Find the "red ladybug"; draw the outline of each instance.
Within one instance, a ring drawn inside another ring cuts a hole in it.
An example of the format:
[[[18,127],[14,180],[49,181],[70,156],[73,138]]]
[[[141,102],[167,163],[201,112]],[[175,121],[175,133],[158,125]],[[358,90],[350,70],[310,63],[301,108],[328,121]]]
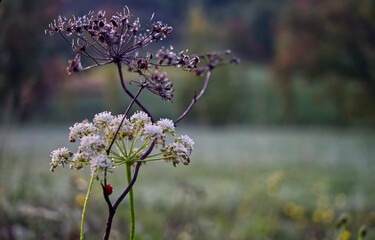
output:
[[[111,195],[113,191],[113,189],[112,185],[108,184],[105,186],[106,193],[109,195]]]

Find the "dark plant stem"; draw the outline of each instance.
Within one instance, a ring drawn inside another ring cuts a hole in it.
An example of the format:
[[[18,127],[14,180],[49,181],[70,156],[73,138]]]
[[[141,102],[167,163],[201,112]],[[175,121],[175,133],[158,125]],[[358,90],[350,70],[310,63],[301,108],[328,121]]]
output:
[[[205,91],[206,91],[209,81],[210,80],[212,71],[208,71],[206,77],[204,84],[199,94],[200,95],[195,95],[190,104],[180,117],[176,120],[174,121],[174,125],[177,126],[177,123],[183,119],[189,112],[197,101],[201,98]]]
[[[119,205],[128,193],[133,186],[137,178],[139,171],[142,162],[137,162],[134,172],[134,174],[131,181],[127,187],[124,191],[119,197],[113,205],[111,205],[110,201],[106,201],[108,205],[109,210],[109,214],[107,220],[105,235],[104,234],[103,240],[108,240],[109,238],[112,224],[113,218],[116,212],[116,210]],[[140,160],[147,158],[147,157],[152,151],[155,145],[154,141],[150,146],[148,150],[141,156]],[[108,195],[104,189],[103,193],[105,198],[109,196]]]
[[[137,102],[137,98],[143,89],[144,87],[144,85],[141,85],[138,91],[128,106],[121,121],[121,122],[118,127],[115,133],[107,150],[106,151],[107,155],[111,154],[110,153],[110,151],[114,143],[118,133],[128,113],[133,105],[136,100]]]
[[[116,209],[113,209],[111,205],[111,209],[110,207],[109,212],[107,220],[105,235],[104,234],[103,240],[108,240],[110,235],[110,232],[113,220],[114,214],[115,216]]]
[[[126,86],[125,83],[123,76],[122,69],[122,65],[120,61],[117,61],[116,63],[118,71],[119,74],[122,87],[127,94],[133,99],[134,99],[134,96],[129,90]],[[150,117],[152,122],[154,123],[155,122],[150,112],[136,99],[135,100],[135,101],[140,108],[145,112],[146,112],[149,117]]]

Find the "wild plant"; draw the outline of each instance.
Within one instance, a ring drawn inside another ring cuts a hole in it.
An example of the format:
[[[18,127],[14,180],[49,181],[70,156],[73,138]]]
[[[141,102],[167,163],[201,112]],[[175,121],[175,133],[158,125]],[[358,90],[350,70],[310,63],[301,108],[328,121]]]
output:
[[[140,51],[148,46],[168,37],[174,29],[161,21],[154,21],[154,14],[146,27],[142,27],[139,18],[132,20],[132,15],[126,6],[122,11],[107,19],[103,10],[96,13],[91,11],[86,15],[70,19],[60,16],[50,24],[46,33],[52,35],[59,35],[71,46],[76,56],[69,63],[67,70],[69,75],[74,73],[109,64],[115,64],[121,85],[125,93],[130,97],[130,101],[123,114],[114,115],[110,112],[105,111],[95,115],[92,121],[85,120],[70,127],[69,141],[78,143],[78,151],[74,153],[65,147],[52,151],[50,168],[53,172],[56,167],[68,165],[70,169],[75,169],[79,170],[87,166],[91,171],[91,178],[83,208],[82,215],[80,239],[84,239],[84,222],[87,204],[94,181],[100,181],[103,191],[103,196],[108,208],[108,217],[103,239],[109,239],[113,220],[120,203],[129,195],[130,217],[130,240],[134,239],[135,231],[135,219],[133,189],[142,165],[149,162],[158,161],[171,162],[175,167],[179,164],[188,165],[194,147],[194,142],[188,135],[176,136],[175,129],[180,121],[186,117],[196,103],[206,91],[213,70],[219,66],[240,62],[230,51],[188,55],[187,51],[174,52],[172,47],[166,48],[162,47],[156,54]],[[173,84],[162,69],[169,67],[175,67],[199,76],[206,76],[203,85],[199,93],[194,94],[190,103],[177,119],[173,120],[164,118],[156,121],[152,113],[138,98],[142,91],[146,89],[165,100],[172,102],[174,91]],[[114,190],[109,182],[108,175],[120,170],[124,164],[128,183],[117,199],[112,200],[110,196]],[[138,79],[130,82],[138,89],[132,92],[124,78],[123,66],[126,66],[128,72],[137,73]],[[129,112],[135,103],[143,111],[137,111],[129,117]],[[81,58],[85,57],[92,65],[83,66]]]

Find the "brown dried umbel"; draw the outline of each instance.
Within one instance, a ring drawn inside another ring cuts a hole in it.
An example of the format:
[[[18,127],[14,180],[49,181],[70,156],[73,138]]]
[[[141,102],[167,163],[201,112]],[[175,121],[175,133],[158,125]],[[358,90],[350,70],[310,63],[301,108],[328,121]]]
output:
[[[152,92],[162,97],[162,99],[172,101],[173,95],[173,85],[167,78],[165,73],[160,73],[159,69],[162,67],[180,67],[187,71],[191,71],[200,76],[212,69],[219,64],[224,64],[237,62],[233,60],[224,60],[224,56],[229,55],[228,50],[225,54],[217,53],[212,53],[204,55],[187,55],[187,51],[183,51],[178,54],[173,53],[173,48],[165,49],[164,47],[157,52],[155,59],[153,54],[148,54],[142,57],[139,51],[150,44],[166,38],[172,31],[172,27],[160,21],[153,22],[153,16],[151,16],[149,29],[145,29],[141,26],[139,18],[131,20],[132,15],[126,6],[122,12],[118,13],[107,20],[104,11],[100,11],[96,14],[92,11],[82,17],[74,17],[71,20],[60,16],[50,24],[46,33],[51,35],[58,34],[66,40],[71,46],[76,55],[74,59],[70,60],[67,69],[69,76],[73,73],[104,65],[114,63],[120,66],[124,63],[127,67],[128,71],[139,73],[139,83]],[[81,55],[91,60],[93,64],[83,68],[81,61]],[[123,87],[126,85],[122,82]],[[200,60],[204,61],[200,64]]]

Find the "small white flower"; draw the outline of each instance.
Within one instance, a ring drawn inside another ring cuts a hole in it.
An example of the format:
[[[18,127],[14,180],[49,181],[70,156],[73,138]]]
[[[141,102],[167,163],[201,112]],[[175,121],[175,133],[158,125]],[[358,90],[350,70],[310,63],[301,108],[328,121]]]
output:
[[[104,172],[107,168],[111,168],[114,166],[111,160],[108,156],[104,154],[100,154],[92,159],[91,162],[91,174],[95,176],[100,172],[100,173],[104,173]]]
[[[70,151],[65,147],[61,148],[59,148],[51,152],[51,161],[50,166],[51,166],[50,170],[53,171],[58,166],[62,165],[67,162],[72,155],[73,155],[71,151]]]
[[[81,142],[79,148],[79,152],[87,154],[89,156],[95,156],[105,148],[105,144],[104,143],[101,139],[99,135],[87,135],[89,136],[84,136],[81,138]]]
[[[180,161],[187,166],[190,162],[190,157],[192,153],[194,143],[192,139],[186,135],[183,135],[178,138],[176,138],[174,142],[169,144],[160,150],[164,153],[163,154],[167,161],[172,161],[173,165],[176,166]]]
[[[151,122],[151,120],[149,116],[144,112],[140,111],[138,111],[132,115],[130,119],[131,121],[131,122],[139,124],[137,123],[139,123],[143,124]]]
[[[102,129],[105,129],[106,125],[109,125],[114,117],[114,116],[111,115],[111,112],[103,111],[105,112],[103,112],[96,114],[95,115],[93,121],[95,126],[96,126]]]
[[[73,160],[73,162],[81,163],[86,162],[90,162],[90,155],[89,155],[85,152],[78,152],[76,153],[75,153],[72,160]]]
[[[76,168],[74,169],[79,170],[83,168],[84,164],[90,162],[91,158],[86,152],[78,152],[74,154],[73,157],[72,161],[69,166],[69,170],[70,169]]]
[[[87,121],[89,120],[84,120],[83,122],[79,123],[75,123],[74,126],[70,127],[69,128],[70,132],[69,137],[70,142],[75,142],[77,137],[78,138],[80,139],[84,136],[86,136],[92,134],[96,134],[98,133],[98,129],[91,123]]]
[[[169,119],[167,119],[163,118],[165,119],[160,119],[156,124],[162,128],[163,132],[168,132],[173,135],[175,132],[175,127],[173,121]]]
[[[151,123],[147,123],[149,124],[145,124],[143,132],[143,134],[145,137],[145,139],[160,140],[163,138],[163,131],[162,127],[159,126]]]
[[[111,121],[106,132],[106,134],[105,138],[108,140],[112,140],[112,138],[116,132],[119,126],[120,125],[124,115],[120,114],[120,115],[115,116]],[[125,118],[118,133],[117,138],[128,136],[130,138],[131,138],[133,129],[133,127],[129,120],[130,119]]]
[[[185,135],[181,135],[180,137],[176,139],[179,143],[180,142],[191,151],[195,148],[192,147],[194,146],[194,142],[189,136]]]

